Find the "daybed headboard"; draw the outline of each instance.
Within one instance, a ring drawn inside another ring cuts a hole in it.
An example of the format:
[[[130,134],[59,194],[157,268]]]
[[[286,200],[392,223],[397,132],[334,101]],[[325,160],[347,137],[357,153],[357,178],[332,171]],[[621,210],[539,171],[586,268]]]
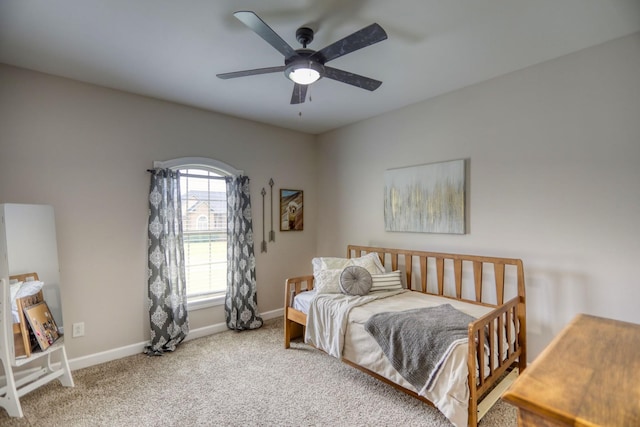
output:
[[[347,258],[357,257],[373,252],[377,253],[386,269],[403,270],[406,288],[426,293],[450,297],[461,300],[493,306],[503,305],[506,298],[519,297],[523,316],[524,315],[525,289],[522,260],[517,259],[455,254],[364,246],[348,245]]]
[[[520,355],[522,362],[521,370],[526,366],[526,307],[524,274],[522,261],[518,259],[444,253],[350,245],[347,249],[347,258],[359,257],[368,253],[377,253],[386,269],[392,271],[403,270],[406,288],[424,293],[442,296],[498,308],[500,315],[499,328],[504,325],[510,326],[511,320],[517,318],[516,330],[519,337]],[[482,335],[479,329],[472,332],[477,338]]]

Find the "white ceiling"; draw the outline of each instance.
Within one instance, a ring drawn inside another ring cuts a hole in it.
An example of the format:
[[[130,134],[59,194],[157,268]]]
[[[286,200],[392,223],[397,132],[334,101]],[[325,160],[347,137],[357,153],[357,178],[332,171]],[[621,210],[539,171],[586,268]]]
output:
[[[305,132],[317,134],[393,110],[466,86],[619,37],[640,31],[640,0],[325,0],[240,0],[234,1],[206,0],[0,0],[0,62]],[[389,39],[332,61],[331,66],[384,81],[380,89],[371,92],[328,79],[321,79],[308,89],[313,101],[298,105],[289,105],[293,84],[279,73],[224,80],[216,78],[217,73],[283,65],[283,56],[232,15],[237,10],[253,10],[296,50],[301,47],[295,39],[295,30],[301,26],[309,26],[317,32],[309,48],[317,50],[374,22],[386,29]]]

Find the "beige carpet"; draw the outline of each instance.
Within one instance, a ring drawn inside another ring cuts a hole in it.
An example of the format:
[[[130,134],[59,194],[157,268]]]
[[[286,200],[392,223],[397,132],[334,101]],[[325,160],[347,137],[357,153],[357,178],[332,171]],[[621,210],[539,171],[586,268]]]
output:
[[[294,343],[291,350],[283,350],[282,318],[268,321],[260,330],[237,333],[230,331],[184,343],[174,352],[161,357],[149,357],[141,354],[73,372],[76,387],[64,388],[56,381],[23,397],[22,402],[25,417],[21,419],[9,418],[4,410],[0,409],[0,426],[284,426],[389,426],[393,425],[438,427],[451,425],[437,410],[392,388],[325,354],[300,343]],[[515,408],[500,401],[481,422],[482,427],[504,427],[517,425]]]

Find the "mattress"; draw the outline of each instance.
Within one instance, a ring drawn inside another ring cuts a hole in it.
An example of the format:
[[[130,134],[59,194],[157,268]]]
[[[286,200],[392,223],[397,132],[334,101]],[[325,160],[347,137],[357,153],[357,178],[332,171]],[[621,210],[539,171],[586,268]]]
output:
[[[312,289],[314,290],[301,292],[301,293],[296,295],[293,301],[292,307],[297,310],[302,312],[306,315],[308,313],[311,302],[315,297],[317,293],[316,289]]]
[[[469,390],[467,384],[468,368],[467,370],[468,344],[463,344],[456,347],[441,369],[439,378],[430,391],[425,389],[418,390],[399,374],[388,361],[384,353],[373,337],[364,328],[364,323],[375,313],[385,311],[399,311],[425,307],[432,307],[444,304],[450,304],[455,308],[474,317],[479,318],[492,310],[491,308],[462,302],[446,298],[414,292],[408,292],[387,299],[379,300],[370,303],[353,309],[350,313],[346,331],[343,357],[382,376],[407,389],[411,390],[428,399],[455,425],[463,426],[467,425]]]
[[[343,358],[378,374],[407,389],[427,398],[456,426],[463,426],[467,424],[469,391],[467,384],[468,371],[467,367],[468,347],[466,343],[457,346],[445,362],[440,372],[440,376],[431,390],[422,389],[418,390],[399,374],[393,367],[374,338],[365,330],[364,324],[374,313],[400,311],[448,304],[461,311],[476,318],[482,317],[494,308],[417,292],[405,292],[389,298],[380,299],[352,308],[348,315],[344,338]],[[312,301],[316,295],[316,291],[307,291],[295,296],[293,307],[307,314]],[[484,363],[488,368],[488,359]]]

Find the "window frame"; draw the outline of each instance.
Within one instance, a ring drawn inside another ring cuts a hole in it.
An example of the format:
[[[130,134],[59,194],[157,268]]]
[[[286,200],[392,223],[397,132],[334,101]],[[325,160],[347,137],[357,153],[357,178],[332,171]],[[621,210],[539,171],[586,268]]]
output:
[[[239,170],[228,164],[214,159],[203,157],[184,157],[163,161],[153,161],[154,168],[168,168],[175,171],[181,169],[194,168],[206,170],[222,176],[237,176],[245,174],[242,170]],[[210,297],[200,298],[197,300],[187,301],[187,308],[189,311],[202,309],[210,307],[219,306],[224,304],[225,294],[218,294]]]

